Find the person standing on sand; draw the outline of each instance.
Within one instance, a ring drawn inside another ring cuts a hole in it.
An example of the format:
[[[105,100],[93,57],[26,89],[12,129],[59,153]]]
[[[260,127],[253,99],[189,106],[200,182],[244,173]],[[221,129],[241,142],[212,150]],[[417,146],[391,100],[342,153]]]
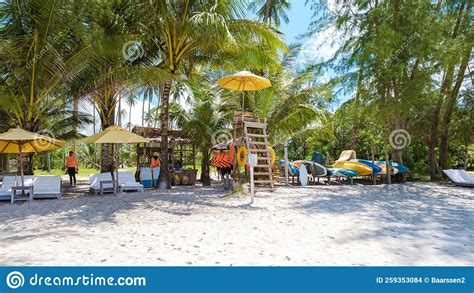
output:
[[[71,187],[74,183],[74,187],[76,184],[76,174],[78,171],[78,162],[76,157],[73,151],[71,151],[70,150],[69,155],[66,159],[66,163],[67,173],[69,175],[70,183]]]

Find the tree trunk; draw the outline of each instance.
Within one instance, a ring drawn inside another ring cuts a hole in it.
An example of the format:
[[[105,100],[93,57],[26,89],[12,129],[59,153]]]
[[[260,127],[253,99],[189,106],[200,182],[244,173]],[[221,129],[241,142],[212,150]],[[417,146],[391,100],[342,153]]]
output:
[[[458,94],[463,80],[463,77],[467,62],[468,59],[465,59],[466,64],[461,65],[460,71],[457,78],[456,84],[454,88],[451,92],[448,97],[446,108],[443,115],[442,122],[442,132],[440,138],[440,166],[442,170],[447,169],[448,165],[448,160],[447,162],[448,154],[448,145],[449,131],[449,127],[451,120],[451,116],[455,106],[457,99]]]
[[[129,124],[128,122],[129,130],[130,132],[132,129],[131,119],[132,107],[132,103],[130,103],[129,110],[129,115],[128,113],[129,119]],[[131,144],[128,144],[128,165],[130,168],[131,164]]]
[[[144,97],[143,95],[142,111],[142,121],[141,125],[143,128],[144,124],[145,114],[145,109],[146,93],[146,89],[143,93]]]
[[[391,184],[391,167],[389,155],[389,151],[388,148],[389,144],[387,140],[384,140],[384,152],[385,158],[386,168],[387,184]]]
[[[460,77],[462,82],[464,74],[458,75],[454,90],[452,87],[452,83],[454,75],[455,64],[449,64],[446,73],[440,92],[439,102],[440,102],[438,111],[435,114],[439,117],[441,110],[441,104],[444,99],[446,99],[447,107],[443,116],[443,125],[440,144],[440,164],[442,169],[447,168],[447,152],[450,117],[459,91],[459,87],[456,91],[456,86],[458,86],[458,81]],[[451,38],[456,40],[466,23],[469,25],[468,18],[472,5],[472,1],[468,1],[464,0],[459,7],[455,24]],[[471,49],[469,49],[467,56],[467,63],[469,60]],[[465,72],[465,68],[462,71],[464,60],[460,66],[460,71]],[[456,92],[456,95],[452,94]],[[437,118],[438,122],[439,118]]]
[[[121,97],[122,96],[118,95],[118,105],[117,116],[118,114],[117,119],[117,125],[120,127],[122,127],[122,112],[121,101]]]
[[[161,94],[162,98],[161,99],[162,104],[161,113],[161,171],[164,176],[160,176],[161,180],[166,182],[166,188],[171,190],[171,184],[169,171],[169,167],[168,136],[169,114],[169,101],[171,85],[171,81],[168,81],[163,84],[163,90]]]
[[[148,95],[148,114],[147,112],[148,117],[148,121],[147,124],[149,128],[151,125],[151,104],[153,95],[153,91],[152,88],[149,88]],[[169,101],[169,98],[168,99]]]
[[[101,130],[104,130],[115,123],[115,112],[116,102],[113,98],[115,93],[107,93],[108,97],[101,97],[102,103],[98,105],[99,112],[101,119]],[[112,172],[115,168],[113,150],[113,144],[101,144],[101,162],[100,164],[102,173],[108,172]]]
[[[74,97],[73,100],[73,112],[72,110],[73,117],[73,121],[72,128],[74,135],[77,135],[78,129],[78,113],[79,99],[76,97]],[[71,143],[71,149],[74,153],[76,150],[76,139],[74,138]]]
[[[266,22],[270,22],[271,10],[271,4],[272,0],[266,0],[266,2],[265,7],[266,5],[264,20],[263,18],[263,22],[268,23]]]
[[[442,170],[448,169],[448,145],[449,131],[449,127],[451,120],[451,116],[454,109],[461,86],[463,82],[466,69],[469,62],[469,58],[471,54],[471,49],[470,47],[465,56],[464,56],[458,71],[456,81],[454,87],[447,95],[447,103],[446,108],[443,115],[442,122],[442,132],[440,138],[440,166]]]
[[[202,162],[201,164],[202,168],[201,175],[201,179],[203,186],[210,186],[211,184],[210,174],[209,157],[209,149],[205,148],[203,148],[202,151]]]

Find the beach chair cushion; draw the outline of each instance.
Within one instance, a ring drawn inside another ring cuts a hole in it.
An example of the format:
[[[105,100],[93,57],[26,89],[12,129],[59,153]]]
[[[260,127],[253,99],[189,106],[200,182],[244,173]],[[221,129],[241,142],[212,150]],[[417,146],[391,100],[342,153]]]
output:
[[[34,186],[33,198],[61,198],[61,176],[34,176],[33,186]]]
[[[474,177],[470,176],[467,172],[468,171],[462,170],[458,170],[461,176],[466,182],[474,184]]]
[[[90,189],[94,191],[94,192],[98,192],[100,189],[100,182],[103,181],[110,181],[112,180],[112,176],[110,172],[105,173],[93,174],[89,175]],[[111,188],[114,186],[111,184],[106,184],[105,183],[104,188]]]
[[[139,191],[143,190],[144,186],[140,183],[136,181],[135,176],[133,173],[129,172],[119,172],[118,177],[119,187],[123,190],[129,190],[127,191],[135,190]]]
[[[11,192],[12,192],[11,188],[16,185],[16,176],[4,176],[2,185],[0,189],[0,200],[10,200],[11,198]]]
[[[465,170],[458,170],[451,169],[447,170],[443,170],[443,171],[455,184],[459,185],[470,186],[474,186],[474,178],[470,176],[469,175]]]

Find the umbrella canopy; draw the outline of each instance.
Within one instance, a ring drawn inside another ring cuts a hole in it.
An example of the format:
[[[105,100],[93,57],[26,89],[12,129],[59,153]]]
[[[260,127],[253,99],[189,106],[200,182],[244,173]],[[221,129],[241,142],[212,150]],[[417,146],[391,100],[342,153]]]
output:
[[[0,153],[15,153],[19,154],[20,162],[20,173],[22,181],[22,185],[24,185],[23,159],[22,154],[25,153],[35,153],[48,151],[57,149],[63,147],[66,142],[52,138],[35,133],[24,130],[20,128],[11,128],[7,132],[0,134]]]
[[[98,144],[109,143],[115,144],[128,143],[149,143],[148,139],[138,135],[130,132],[124,128],[114,125],[109,127],[103,131],[83,139],[82,142],[87,143],[94,143]]]
[[[118,180],[118,162],[119,164],[118,144],[127,143],[149,143],[149,139],[143,137],[136,134],[132,133],[125,129],[116,125],[112,125],[103,131],[83,139],[82,142],[86,143],[105,144],[116,144],[116,169],[115,180]]]
[[[63,147],[66,142],[52,138],[35,133],[24,130],[20,128],[11,128],[7,132],[0,134],[0,153],[35,153],[48,151],[57,149]]]
[[[217,84],[222,87],[228,89],[242,91],[254,91],[271,87],[271,81],[263,77],[256,75],[248,71],[242,71],[222,78],[217,81]]]

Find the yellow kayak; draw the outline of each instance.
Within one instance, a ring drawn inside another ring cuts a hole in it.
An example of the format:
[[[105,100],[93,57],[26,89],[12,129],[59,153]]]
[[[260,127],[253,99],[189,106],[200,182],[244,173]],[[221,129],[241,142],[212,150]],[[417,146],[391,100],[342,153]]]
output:
[[[341,168],[355,170],[358,174],[360,176],[364,176],[371,175],[373,172],[372,168],[362,163],[350,161],[339,161],[341,162],[337,162],[332,166],[335,168]]]

